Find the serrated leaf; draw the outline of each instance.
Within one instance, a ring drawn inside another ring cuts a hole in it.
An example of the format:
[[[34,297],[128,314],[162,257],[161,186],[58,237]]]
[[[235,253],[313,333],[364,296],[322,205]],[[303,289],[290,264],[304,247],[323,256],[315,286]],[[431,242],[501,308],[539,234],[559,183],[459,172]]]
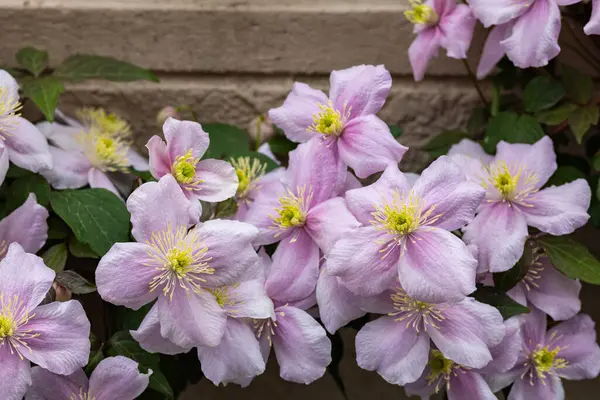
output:
[[[574,104],[565,104],[557,107],[553,109],[544,111],[536,115],[537,120],[541,123],[550,126],[556,126],[568,120],[569,114],[573,111],[579,107]]]
[[[46,266],[47,266],[56,272],[62,272],[65,266],[68,256],[67,247],[64,242],[55,245],[47,249],[41,256]]]
[[[209,158],[224,159],[234,155],[237,153],[250,151],[249,136],[241,129],[232,125],[217,123],[212,124],[203,124],[203,129],[209,134],[210,144],[208,149],[203,158]]]
[[[600,284],[600,263],[589,251],[586,247],[573,239],[569,236],[544,236],[538,240],[549,258],[551,262],[555,267],[566,275],[571,278],[598,285]]]
[[[572,111],[568,116],[569,126],[575,136],[578,143],[581,143],[583,138],[592,125],[596,125],[600,116],[598,106],[594,105],[588,105],[590,106],[579,107]]]
[[[526,85],[523,96],[523,101],[527,112],[533,113],[549,109],[558,103],[565,95],[565,90],[562,84],[558,81],[551,77],[545,76],[538,76],[533,79]]]
[[[62,64],[57,67],[54,72],[54,76],[76,82],[88,79],[102,79],[123,82],[139,80],[147,80],[155,82],[159,81],[155,74],[149,70],[142,68],[130,63],[109,57],[95,55],[79,54],[71,56],[64,60]]]
[[[37,76],[47,68],[48,64],[48,53],[45,51],[36,49],[32,47],[26,47],[20,49],[16,54],[16,59],[19,64],[30,72],[35,76]]]
[[[89,245],[93,252],[101,256],[107,253],[115,242],[129,242],[129,221],[130,217],[124,203],[113,193],[105,189],[82,189],[80,190],[68,190],[52,192],[50,203],[53,209],[69,226],[78,240],[83,243]]]
[[[521,305],[513,300],[504,292],[499,289],[492,287],[480,287],[471,295],[478,301],[493,306],[498,310],[505,320],[513,316],[529,312],[528,308]]]
[[[459,142],[463,139],[470,137],[467,133],[460,131],[446,131],[432,138],[428,143],[423,146],[423,150],[427,151],[433,158],[436,158],[447,153],[451,146]]]
[[[586,104],[590,101],[594,88],[594,84],[591,77],[585,75],[569,65],[563,64],[562,67],[562,81],[567,95],[570,97],[576,102],[582,105]]]
[[[44,115],[47,120],[51,122],[54,121],[54,113],[60,96],[64,91],[64,86],[62,81],[56,77],[46,76],[46,77],[27,79],[23,80],[22,87],[24,96],[32,100]]]
[[[96,259],[100,257],[95,253],[93,251],[90,247],[82,243],[73,236],[70,236],[68,245],[69,251],[74,257],[80,258],[89,258]]]
[[[70,270],[64,270],[56,274],[55,281],[69,290],[74,294],[85,294],[92,293],[96,291],[96,286],[88,281],[84,278],[74,271]]]
[[[8,214],[22,205],[26,200],[30,193],[34,193],[36,196],[37,203],[43,206],[48,206],[51,192],[49,184],[44,178],[39,175],[29,175],[15,180],[9,187],[6,194],[7,200],[5,209]]]
[[[526,115],[519,115],[511,111],[501,112],[491,118],[486,129],[486,134],[483,142],[483,146],[486,152],[491,153],[495,153],[497,144],[502,140],[511,143],[521,143],[532,144],[538,141],[544,136],[544,132],[539,123],[532,116]]]
[[[221,218],[221,219],[233,216],[237,212],[238,206],[236,201],[232,198],[223,201],[216,204],[214,214],[214,218]]]
[[[545,186],[558,186],[575,180],[581,178],[586,178],[586,175],[580,170],[573,166],[567,165],[560,165],[548,181]]]
[[[63,220],[52,214],[47,220],[48,224],[48,239],[52,239],[59,240],[65,239],[72,233],[70,229]]]

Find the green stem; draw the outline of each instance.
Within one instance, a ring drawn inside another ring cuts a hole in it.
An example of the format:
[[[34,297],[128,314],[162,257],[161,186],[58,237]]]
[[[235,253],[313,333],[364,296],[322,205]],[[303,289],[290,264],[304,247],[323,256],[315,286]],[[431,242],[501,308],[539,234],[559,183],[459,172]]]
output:
[[[265,119],[263,115],[260,115],[257,119],[256,141],[255,145],[255,149],[257,152],[261,144],[262,134],[261,136],[261,131],[262,125]]]
[[[468,63],[469,62],[465,59],[461,59],[471,80],[485,108],[488,108],[488,103],[480,87],[476,77]]]

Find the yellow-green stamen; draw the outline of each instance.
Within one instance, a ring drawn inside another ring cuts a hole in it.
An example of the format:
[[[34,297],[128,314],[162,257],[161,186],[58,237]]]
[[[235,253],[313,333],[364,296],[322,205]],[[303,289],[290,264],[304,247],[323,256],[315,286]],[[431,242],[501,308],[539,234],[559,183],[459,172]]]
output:
[[[546,378],[546,374],[551,374],[558,369],[564,368],[569,364],[565,359],[557,357],[557,354],[561,351],[561,347],[557,346],[552,349],[548,346],[544,347],[538,346],[531,356],[531,361],[534,367],[538,377],[542,380]]]
[[[85,108],[77,111],[77,116],[81,121],[92,129],[103,132],[105,135],[113,137],[129,137],[131,133],[131,128],[127,122],[116,114],[107,112],[103,109],[99,108],[96,109],[92,108]]]
[[[313,124],[307,129],[310,131],[323,134],[324,135],[333,135],[338,136],[342,133],[345,122],[350,118],[350,110],[345,109],[341,112],[334,107],[331,101],[326,105],[319,103],[318,106],[320,111],[313,115]]]
[[[130,148],[130,143],[122,139],[109,135],[97,130],[91,129],[89,130],[80,132],[75,138],[81,146],[85,155],[92,165],[98,169],[105,172],[109,172],[120,171],[124,172],[128,170],[129,163],[127,154]]]
[[[240,158],[230,160],[230,162],[235,169],[239,184],[236,194],[237,198],[243,198],[250,190],[258,188],[256,187],[257,182],[264,174],[266,168],[266,164],[255,158],[251,160],[250,157],[238,157]]]
[[[537,174],[528,171],[525,165],[517,164],[508,165],[506,162],[501,161],[487,168],[487,179],[482,182],[482,186],[488,190],[492,187],[496,189],[500,198],[490,197],[488,192],[488,201],[510,201],[526,207],[532,206],[526,202],[528,196],[538,191],[536,185],[539,179]]]
[[[422,4],[422,0],[409,0],[410,4],[412,8],[410,10],[406,10],[404,14],[408,21],[414,24],[431,25],[436,24],[439,20],[439,16],[431,6]]]
[[[202,180],[196,179],[196,166],[200,159],[193,157],[191,148],[183,155],[178,157],[175,161],[172,166],[172,174],[180,184],[189,185],[196,185],[202,182]]]
[[[312,193],[307,193],[305,187],[298,187],[295,194],[290,190],[283,196],[279,197],[280,207],[276,209],[278,216],[270,216],[275,226],[281,229],[287,229],[305,224],[308,205],[312,196]]]

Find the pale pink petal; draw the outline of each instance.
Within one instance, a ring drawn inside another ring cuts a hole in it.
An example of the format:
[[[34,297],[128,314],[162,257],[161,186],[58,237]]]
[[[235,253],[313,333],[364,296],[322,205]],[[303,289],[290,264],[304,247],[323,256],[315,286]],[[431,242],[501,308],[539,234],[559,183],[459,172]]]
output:
[[[274,243],[287,237],[291,230],[283,230],[276,226],[274,220],[278,215],[276,209],[280,207],[280,197],[285,195],[285,187],[281,184],[277,184],[277,189],[270,192],[260,193],[253,202],[249,209],[244,222],[248,223],[256,227],[259,231],[255,244],[258,245],[264,245]]]
[[[440,43],[443,38],[440,30],[436,27],[430,27],[420,31],[412,43],[408,50],[408,54],[412,69],[415,81],[419,81],[423,79],[430,59],[437,56]]]
[[[387,124],[374,115],[367,115],[351,120],[345,127],[343,132],[338,141],[340,156],[347,165],[353,169],[358,178],[366,178],[374,173],[383,171],[390,164],[398,164],[408,148],[398,143],[391,133]]]
[[[130,330],[131,335],[140,345],[143,349],[151,353],[156,353],[172,355],[189,352],[190,348],[183,348],[176,345],[161,335],[160,330],[160,323],[158,313],[158,305],[154,304],[150,310],[146,315],[137,330]]]
[[[441,39],[440,45],[447,50],[447,56],[452,58],[461,59],[465,59],[471,43],[476,22],[476,20],[467,4],[459,4],[440,19],[439,27],[444,33]]]
[[[81,304],[77,301],[72,300],[64,302],[55,302],[37,307],[31,319],[19,329],[27,331],[36,336],[27,340],[28,350],[22,350],[22,355],[39,366],[52,372],[63,375],[72,374],[78,369],[83,367],[87,364],[90,351],[90,323]]]
[[[403,385],[417,380],[422,373],[427,363],[430,343],[428,334],[423,333],[419,334],[413,327],[403,322],[396,322],[393,317],[385,316],[366,324],[358,333],[356,337],[356,345],[357,363],[361,368],[372,371],[376,371],[389,383]]]
[[[590,217],[587,211],[589,207],[591,198],[591,191],[588,182],[584,179],[578,179],[560,186],[552,186],[542,190],[530,196],[526,202],[532,206],[520,208],[528,224],[540,230],[557,236],[569,234],[586,224]]]
[[[269,110],[269,117],[277,127],[283,130],[286,136],[291,140],[295,142],[306,142],[317,134],[309,131],[309,127],[313,124],[313,115],[320,113],[319,104],[328,105],[328,98],[322,91],[314,89],[303,83],[295,82],[291,91],[281,107],[276,108]]]
[[[280,376],[285,380],[298,383],[308,384],[323,376],[331,360],[331,343],[320,324],[304,311],[287,306],[277,308],[277,325],[275,329],[275,334],[272,338],[275,352],[280,368]]]
[[[376,114],[382,107],[391,88],[392,83],[392,79],[390,74],[383,65],[359,65],[343,70],[332,71],[330,78],[330,98],[336,109],[340,111],[345,110],[350,113],[350,118],[355,118],[372,114]]]
[[[266,293],[264,285],[264,281],[257,276],[255,279],[243,281],[234,285],[229,288],[228,293],[230,293],[229,297],[234,304],[224,304],[223,308],[227,310],[230,317],[237,318],[249,318],[258,319],[275,318],[273,302]]]
[[[590,20],[584,27],[584,32],[588,35],[600,35],[600,0],[592,0],[592,14]]]
[[[266,281],[265,287],[269,296],[282,302],[287,302],[306,298],[315,289],[319,273],[319,248],[305,230],[301,228],[297,228],[289,237],[281,241],[273,255],[273,263]]]
[[[497,400],[497,398],[491,390],[483,378],[478,373],[467,370],[459,372],[452,378],[451,383],[448,388],[448,400],[462,400],[466,399],[483,400]]]
[[[477,79],[484,79],[494,68],[505,55],[505,50],[501,43],[508,35],[511,31],[513,22],[507,23],[495,26],[491,29],[486,40],[477,69]],[[477,0],[483,2],[484,0]]]
[[[541,67],[547,65],[549,61],[558,55],[560,51],[558,43],[558,38],[561,27],[561,16],[559,6],[552,0],[536,0],[518,20],[514,24],[510,36],[501,42],[506,51],[508,57],[518,68]]]
[[[45,121],[35,125],[38,130],[54,145],[66,151],[82,151],[82,146],[77,140],[77,136],[88,130],[80,125],[75,126],[63,125],[57,122],[52,123]]]
[[[9,166],[9,160],[8,151],[5,146],[2,144],[0,146],[0,185],[4,182]]]
[[[403,289],[412,297],[427,302],[435,303],[460,301],[475,290],[475,278],[477,266],[477,262],[472,256],[466,246],[458,237],[447,231],[433,227],[419,229],[406,239],[405,249],[398,265],[399,278]]]
[[[185,155],[190,149],[193,158],[201,158],[208,148],[210,142],[208,133],[204,131],[199,123],[191,121],[180,121],[170,117],[163,123],[163,131],[167,144],[167,148],[170,159],[173,163],[179,156]]]
[[[190,203],[183,193],[173,176],[166,175],[157,182],[149,182],[144,184],[135,190],[127,200],[127,207],[131,215],[132,231],[132,235],[138,242],[150,241],[153,233],[166,232],[170,229],[172,231],[180,226],[187,226],[190,222],[190,212],[189,214]]]
[[[555,375],[547,375],[547,379],[542,382],[534,373],[533,379],[529,379],[529,374],[522,378],[516,380],[509,394],[508,400],[546,400],[550,399],[555,400],[565,400],[565,394],[560,378]]]
[[[196,167],[196,179],[199,179],[201,182],[193,186],[192,193],[200,199],[209,202],[217,202],[222,201],[234,196],[238,187],[238,179],[234,167],[229,163],[225,161],[212,159],[207,159],[199,162]]]
[[[19,100],[19,86],[17,82],[12,75],[3,69],[0,69],[0,100],[7,103],[13,103]]]
[[[259,344],[251,328],[245,322],[233,318],[227,319],[227,327],[223,337],[218,346],[214,347],[199,346],[197,350],[203,373],[213,384],[218,385],[222,383],[234,382],[242,380],[251,379],[263,373],[265,368],[265,361],[262,356]]]
[[[557,169],[556,156],[553,143],[549,136],[545,136],[533,144],[513,144],[500,141],[497,146],[497,152],[493,163],[504,162],[509,165],[516,165],[521,166],[528,172],[536,174],[537,181],[535,187],[540,188],[544,185]]]
[[[422,172],[420,177],[415,183],[412,191],[420,201],[421,211],[423,215],[429,212],[432,218],[439,216],[432,225],[447,230],[452,231],[463,227],[474,218],[474,214],[485,194],[485,190],[478,184],[467,181],[465,175],[459,166],[447,156],[441,156]]]
[[[485,169],[493,159],[493,157],[485,153],[481,145],[468,139],[463,139],[462,141],[450,148],[448,155],[452,161],[457,164],[468,179],[476,184],[480,184],[487,179],[488,174]]]
[[[447,155],[451,158],[456,155],[465,155],[478,160],[484,165],[488,165],[493,159],[493,157],[485,152],[482,147],[479,143],[469,139],[462,139],[459,143],[452,145],[449,150]]]
[[[152,373],[150,369],[147,374],[140,373],[138,363],[128,358],[120,356],[106,358],[99,363],[91,375],[89,383],[89,397],[96,400],[133,400],[143,393],[149,385],[149,378]]]
[[[96,283],[98,291],[103,300],[112,304],[121,305],[134,309],[138,309],[144,305],[156,299],[161,292],[161,288],[151,291],[150,283],[163,271],[158,263],[153,257],[154,251],[149,245],[141,243],[116,243],[100,261],[96,270]]]
[[[348,172],[346,178],[346,180],[345,187],[343,191],[345,192],[349,190],[361,188],[364,186],[362,184],[354,174],[349,171]]]
[[[11,121],[6,123],[10,124],[10,129],[2,135],[5,138],[4,143],[8,151],[11,162],[20,167],[34,172],[38,172],[52,168],[53,164],[52,162],[53,158],[49,151],[48,144],[45,137],[41,133],[35,126],[25,119],[20,117],[11,117]]]
[[[463,229],[464,233],[463,240],[468,244],[477,245],[479,263],[488,270],[492,272],[501,272],[512,268],[521,257],[523,253],[525,241],[528,235],[527,224],[525,218],[519,210],[505,202],[499,202],[487,205],[482,209],[472,222]]]
[[[35,253],[43,247],[46,242],[48,235],[48,228],[47,219],[49,214],[46,208],[37,203],[35,194],[30,193],[25,203],[13,211],[6,217],[0,221],[0,241],[9,244],[15,242],[20,244],[25,252],[30,253]]]
[[[492,356],[492,361],[483,368],[477,371],[485,375],[504,373],[512,369],[517,363],[522,347],[522,341],[520,331],[521,320],[518,316],[514,316],[504,322],[505,330],[505,334],[502,340],[498,345],[490,347],[490,352]]]
[[[168,152],[166,143],[158,136],[152,136],[146,144],[148,150],[150,171],[155,179],[159,179],[163,176],[171,172],[172,162]]]
[[[349,211],[343,198],[337,197],[319,204],[311,209],[307,215],[305,229],[313,240],[326,255],[328,254],[336,241],[344,234],[361,225]]]
[[[55,374],[39,367],[35,367],[31,369],[32,381],[32,385],[28,390],[24,400],[40,400],[71,399],[73,394],[79,394],[80,392],[87,393],[89,385],[88,379],[83,370],[79,369],[72,374],[67,376]]]
[[[150,167],[148,158],[143,156],[137,151],[132,148],[131,147],[127,153],[127,159],[132,168],[138,171],[149,171]]]
[[[118,190],[105,173],[100,170],[96,168],[91,168],[88,172],[88,178],[89,184],[91,188],[100,188],[105,189],[110,191],[116,195],[120,198],[122,198]]]
[[[523,349],[525,353],[535,350],[536,346],[545,342],[547,323],[547,316],[535,307],[530,307],[530,313],[520,315],[521,321],[521,328],[520,332],[522,337]]]
[[[0,347],[0,391],[6,400],[22,400],[28,388],[32,383],[30,362],[26,359],[22,359],[16,354],[11,352],[11,347],[4,345]],[[0,80],[2,76],[0,73]]]
[[[469,3],[472,11],[479,20],[483,23],[485,27],[489,27],[492,25],[500,25],[518,17],[529,10],[532,4],[536,2],[536,0],[524,0],[520,1],[506,0],[470,0]]]
[[[88,184],[88,171],[93,167],[84,155],[78,152],[66,151],[54,146],[49,146],[49,151],[53,159],[53,168],[39,172],[50,184],[54,189],[73,189],[80,188]]]
[[[543,268],[539,273],[539,279],[537,279],[530,284],[530,290],[526,291],[528,300],[535,306],[552,317],[555,321],[564,320],[572,317],[578,313],[581,309],[581,301],[579,298],[581,288],[581,284],[578,280],[570,279],[555,269],[546,258]]]

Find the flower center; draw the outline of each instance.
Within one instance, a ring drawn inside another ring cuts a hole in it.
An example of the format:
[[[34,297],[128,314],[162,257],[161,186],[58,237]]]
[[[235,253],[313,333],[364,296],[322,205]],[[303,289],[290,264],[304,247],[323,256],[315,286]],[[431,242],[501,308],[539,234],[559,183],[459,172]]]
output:
[[[5,131],[15,127],[17,123],[14,119],[9,117],[16,117],[21,115],[20,111],[24,108],[18,98],[14,99],[10,98],[9,91],[4,87],[0,87],[0,137],[3,141],[5,136],[9,134]]]
[[[548,346],[541,348],[538,347],[532,354],[531,359],[539,378],[545,378],[545,373],[550,372],[550,374],[553,370],[563,368],[567,366],[568,362],[561,358],[556,357],[559,352],[562,349],[558,346],[551,350]]]
[[[289,188],[286,195],[279,197],[280,207],[276,208],[277,216],[270,216],[275,226],[281,229],[286,229],[305,224],[306,216],[309,201],[312,197],[312,192],[307,194],[304,186],[302,187],[298,187],[295,194]]]
[[[452,371],[455,365],[453,361],[447,358],[438,350],[432,350],[431,358],[428,364],[431,370],[431,371],[427,379],[432,381],[438,379],[442,375],[449,375]]]
[[[408,21],[414,24],[432,25],[437,23],[439,20],[439,16],[431,6],[427,5],[423,5],[421,0],[409,0],[410,4],[412,8],[410,10],[406,10],[404,14]]]
[[[236,195],[241,198],[248,194],[249,191],[256,188],[256,183],[264,174],[266,167],[266,165],[256,158],[251,161],[250,157],[239,157],[239,158],[229,160],[235,169],[239,184]]]
[[[391,295],[393,306],[395,311],[388,314],[397,318],[393,319],[397,322],[406,322],[406,328],[411,327],[418,332],[422,330],[427,331],[428,328],[440,329],[436,323],[445,319],[442,312],[447,306],[436,304],[432,304],[416,300],[410,297],[402,288],[398,287],[397,292]]]
[[[173,248],[168,251],[166,255],[166,259],[168,264],[170,268],[178,277],[182,277],[186,275],[187,269],[188,267],[193,261],[190,248],[182,249],[177,248]]]
[[[230,289],[239,285],[235,284],[231,286],[225,286],[214,289],[208,290],[214,295],[217,302],[221,308],[234,306],[236,302],[234,298],[234,293],[230,292]],[[228,310],[229,313],[233,312],[233,310]]]
[[[498,164],[492,165],[488,168],[488,178],[482,182],[482,186],[487,189],[491,184],[497,191],[500,198],[489,198],[488,192],[488,200],[493,201],[501,200],[514,202],[526,207],[531,206],[525,202],[526,198],[537,191],[536,185],[539,180],[537,174],[533,173],[527,171],[526,166],[522,165],[509,165],[504,162],[499,162]]]
[[[103,109],[84,108],[78,111],[77,114],[78,118],[87,125],[95,129],[100,131],[109,136],[116,137],[128,137],[131,133],[131,129],[128,123],[116,114],[112,113],[108,113]]]
[[[196,171],[196,166],[199,161],[199,158],[194,158],[192,154],[192,150],[191,149],[186,152],[186,154],[178,157],[172,166],[172,174],[180,184],[188,184],[195,185],[203,181],[195,179]]]
[[[82,147],[85,155],[91,163],[95,167],[103,171],[127,171],[129,163],[127,156],[129,148],[129,143],[118,138],[109,135],[101,131],[94,129],[87,131],[80,132],[76,137],[76,139]]]
[[[38,337],[40,333],[33,333],[31,329],[22,329],[35,314],[30,314],[17,295],[10,297],[6,297],[0,292],[0,347],[7,345],[11,354],[15,353],[23,360],[22,349],[26,349],[31,350],[27,343],[28,340]]]
[[[307,129],[310,131],[320,133],[324,135],[333,135],[338,136],[342,133],[345,122],[350,118],[350,110],[344,107],[343,113],[335,109],[331,101],[326,105],[318,103],[318,106],[320,111],[313,115],[313,124]]]
[[[5,338],[13,335],[15,328],[14,319],[12,315],[8,314],[9,315],[0,315],[0,339],[4,339]]]

